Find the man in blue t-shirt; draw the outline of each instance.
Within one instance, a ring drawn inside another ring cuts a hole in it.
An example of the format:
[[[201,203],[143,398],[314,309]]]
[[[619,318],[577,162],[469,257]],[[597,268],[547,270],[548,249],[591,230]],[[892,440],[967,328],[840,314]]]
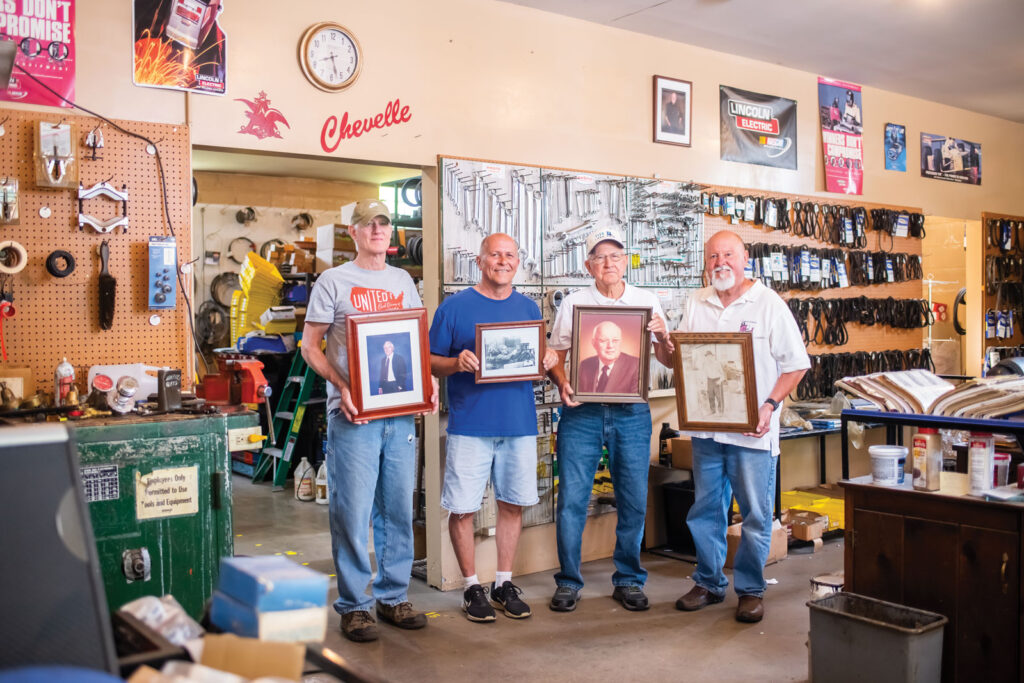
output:
[[[475,374],[481,363],[475,352],[477,323],[533,321],[542,319],[539,308],[532,300],[514,290],[512,284],[520,262],[517,243],[505,233],[494,233],[483,240],[477,260],[481,275],[479,284],[446,298],[435,312],[430,331],[431,370],[434,375],[447,378],[449,411],[445,474],[441,505],[450,512],[449,531],[456,557],[465,579],[463,608],[469,621],[494,622],[496,606],[512,619],[530,617],[530,607],[518,597],[522,591],[510,581],[513,561],[521,529],[522,508],[538,503],[536,475],[536,415],[531,381],[475,384]],[[490,602],[476,575],[473,515],[480,507],[489,476],[493,481],[498,513],[496,529],[497,561],[496,581],[490,587]],[[551,369],[558,356],[549,348],[543,356],[544,371]]]

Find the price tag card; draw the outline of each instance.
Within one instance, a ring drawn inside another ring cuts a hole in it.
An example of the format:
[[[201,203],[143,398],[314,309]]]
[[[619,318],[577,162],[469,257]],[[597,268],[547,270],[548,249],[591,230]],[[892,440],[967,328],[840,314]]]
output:
[[[895,234],[896,237],[905,237],[908,235],[909,221],[909,216],[905,214],[902,214],[898,216]]]
[[[844,288],[849,287],[849,281],[847,272],[845,264],[843,261],[838,261],[836,264],[838,275],[839,287]]]

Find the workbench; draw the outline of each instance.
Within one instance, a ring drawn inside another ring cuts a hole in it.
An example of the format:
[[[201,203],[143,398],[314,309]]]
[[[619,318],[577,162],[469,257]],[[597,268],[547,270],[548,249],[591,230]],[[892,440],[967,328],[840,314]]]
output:
[[[260,427],[256,413],[246,411],[235,414],[135,416],[99,418],[67,423],[77,444],[83,488],[93,527],[108,604],[112,610],[140,596],[172,594],[192,617],[199,618],[217,582],[220,558],[233,555],[231,488],[229,441]]]

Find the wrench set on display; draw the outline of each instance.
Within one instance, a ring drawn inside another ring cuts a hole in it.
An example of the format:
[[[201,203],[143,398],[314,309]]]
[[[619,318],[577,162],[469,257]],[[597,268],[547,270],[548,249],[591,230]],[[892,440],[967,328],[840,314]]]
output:
[[[699,187],[693,184],[602,175],[457,159],[441,159],[442,222],[444,238],[444,282],[452,284],[474,284],[480,276],[474,261],[484,236],[505,231],[519,243],[521,264],[515,281],[517,285],[584,284],[591,278],[586,269],[586,238],[594,229],[613,226],[625,236],[628,258],[625,279],[636,286],[699,287],[702,268],[702,215],[699,204]]]

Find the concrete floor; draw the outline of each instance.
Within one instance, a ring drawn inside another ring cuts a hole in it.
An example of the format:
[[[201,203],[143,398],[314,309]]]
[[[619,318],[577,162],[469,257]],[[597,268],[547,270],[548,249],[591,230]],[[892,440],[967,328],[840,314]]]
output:
[[[338,630],[339,618],[332,613],[326,643],[359,668],[390,681],[456,681],[480,679],[492,681],[594,681],[803,681],[807,679],[808,601],[811,577],[843,570],[843,541],[836,539],[812,555],[808,549],[792,550],[786,559],[766,568],[765,577],[778,583],[769,586],[765,601],[766,617],[760,624],[744,625],[733,620],[737,597],[731,593],[725,602],[692,614],[674,610],[674,601],[692,587],[692,564],[650,554],[643,558],[650,575],[645,589],[653,607],[645,612],[628,612],[611,599],[611,559],[585,563],[583,599],[574,613],[552,613],[546,605],[554,589],[553,570],[515,578],[534,614],[527,620],[511,620],[499,614],[496,623],[478,624],[467,621],[461,610],[461,591],[440,592],[413,578],[409,593],[415,608],[429,613],[428,627],[419,631],[404,631],[382,623],[380,641],[366,644],[349,643]],[[333,574],[326,506],[296,501],[289,490],[272,494],[268,485],[254,486],[247,478],[234,476],[235,553],[241,555],[284,554],[321,572]],[[332,586],[330,600],[337,595]]]

